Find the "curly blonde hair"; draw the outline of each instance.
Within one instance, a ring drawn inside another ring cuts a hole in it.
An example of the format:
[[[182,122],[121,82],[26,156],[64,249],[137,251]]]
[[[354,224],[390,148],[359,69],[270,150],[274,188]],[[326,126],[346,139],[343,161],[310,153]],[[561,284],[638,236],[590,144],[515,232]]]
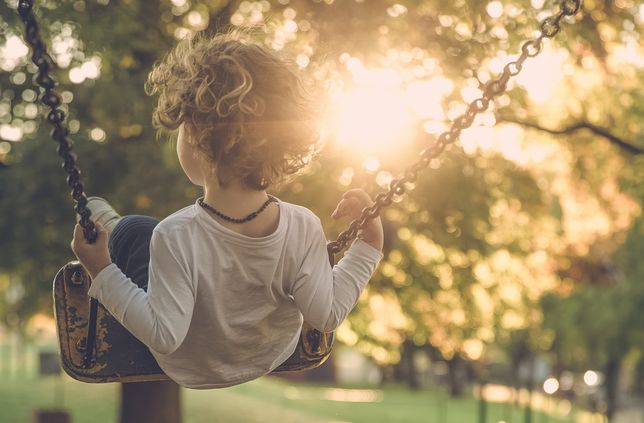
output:
[[[146,92],[150,95],[158,94],[158,102],[153,113],[153,123],[158,130],[174,131],[183,124],[189,142],[199,148],[216,167],[218,181],[223,187],[238,177],[249,188],[261,190],[280,182],[304,167],[317,149],[318,133],[315,126],[316,108],[312,97],[305,89],[293,66],[272,51],[260,45],[244,41],[239,34],[231,33],[212,37],[199,36],[181,41],[170,53],[153,67],[146,83]]]

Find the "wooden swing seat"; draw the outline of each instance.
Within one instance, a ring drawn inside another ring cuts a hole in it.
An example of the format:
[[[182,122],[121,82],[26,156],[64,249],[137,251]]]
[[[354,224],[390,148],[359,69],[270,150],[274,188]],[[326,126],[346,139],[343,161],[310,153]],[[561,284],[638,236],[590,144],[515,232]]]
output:
[[[87,345],[90,317],[90,298],[87,293],[92,280],[78,261],[73,261],[61,268],[55,278],[53,287],[54,311],[60,347],[62,367],[72,378],[88,383],[155,381],[168,379],[159,366],[147,347],[131,334],[100,304],[96,310],[94,343]],[[333,333],[321,333],[304,323],[298,345],[294,353],[273,372],[309,370],[320,365],[330,356],[333,340]],[[88,360],[85,352],[88,347],[93,349]]]

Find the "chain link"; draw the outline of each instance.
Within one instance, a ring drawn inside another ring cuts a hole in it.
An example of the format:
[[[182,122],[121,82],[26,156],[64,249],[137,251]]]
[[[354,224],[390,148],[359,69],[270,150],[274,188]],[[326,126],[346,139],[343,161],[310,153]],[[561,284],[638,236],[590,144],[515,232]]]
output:
[[[75,211],[80,216],[79,223],[83,229],[85,237],[90,243],[95,242],[97,235],[95,225],[90,219],[91,212],[87,207],[87,198],[84,193],[83,186],[80,180],[80,171],[76,165],[77,158],[72,152],[72,141],[68,138],[69,130],[65,122],[65,112],[59,108],[62,103],[61,97],[54,89],[56,83],[54,78],[49,73],[55,65],[40,37],[40,31],[33,12],[33,0],[18,0],[18,12],[25,25],[25,39],[32,49],[31,61],[39,68],[35,80],[43,90],[39,100],[50,109],[47,115],[47,120],[53,127],[51,134],[52,138],[58,143],[57,152],[63,159],[63,168],[68,175],[66,180],[69,187],[72,188],[71,195],[75,203]]]
[[[526,59],[537,56],[541,52],[543,39],[555,37],[561,31],[561,20],[566,16],[573,16],[580,10],[582,0],[562,0],[559,11],[541,22],[539,28],[540,34],[535,38],[524,42],[521,47],[521,54],[517,59],[506,64],[503,69],[501,75],[486,84],[480,97],[472,101],[467,108],[465,113],[454,120],[450,129],[440,134],[434,143],[420,153],[420,159],[405,170],[402,178],[392,180],[389,185],[389,189],[376,195],[373,205],[362,210],[361,216],[353,221],[347,230],[340,233],[336,240],[328,243],[327,248],[330,254],[336,254],[343,250],[357,235],[364,227],[368,221],[380,215],[382,209],[391,205],[395,196],[403,195],[406,191],[405,185],[416,182],[418,172],[423,170],[444,151],[446,147],[456,142],[462,130],[469,128],[472,124],[477,114],[488,109],[490,102],[496,97],[505,92],[509,79],[519,74]]]

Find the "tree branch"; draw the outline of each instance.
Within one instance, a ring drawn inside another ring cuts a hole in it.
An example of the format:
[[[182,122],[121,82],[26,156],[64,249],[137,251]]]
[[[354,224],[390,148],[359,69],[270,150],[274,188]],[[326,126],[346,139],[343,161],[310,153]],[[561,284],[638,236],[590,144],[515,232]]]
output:
[[[536,123],[528,121],[524,121],[510,116],[499,116],[496,117],[498,122],[505,122],[514,123],[519,125],[557,135],[564,135],[571,134],[580,130],[586,129],[597,135],[606,139],[623,150],[631,154],[636,155],[644,154],[644,149],[633,144],[609,132],[607,129],[597,126],[585,121],[581,121],[570,125],[562,129],[554,129],[546,128]]]

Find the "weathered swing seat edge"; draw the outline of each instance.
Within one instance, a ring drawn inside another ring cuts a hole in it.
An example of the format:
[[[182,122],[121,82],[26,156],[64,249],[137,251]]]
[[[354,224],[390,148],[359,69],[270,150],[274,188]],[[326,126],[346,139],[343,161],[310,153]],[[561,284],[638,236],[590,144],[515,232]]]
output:
[[[168,379],[156,362],[149,349],[126,330],[100,303],[96,309],[95,340],[90,361],[85,356],[90,317],[90,299],[87,293],[92,280],[78,261],[72,261],[63,266],[57,273],[53,284],[54,314],[58,336],[62,369],[71,377],[82,382],[93,383],[159,381]],[[325,362],[330,355],[334,338],[333,333],[321,333],[305,323],[295,352],[272,373],[308,370],[319,366]]]

